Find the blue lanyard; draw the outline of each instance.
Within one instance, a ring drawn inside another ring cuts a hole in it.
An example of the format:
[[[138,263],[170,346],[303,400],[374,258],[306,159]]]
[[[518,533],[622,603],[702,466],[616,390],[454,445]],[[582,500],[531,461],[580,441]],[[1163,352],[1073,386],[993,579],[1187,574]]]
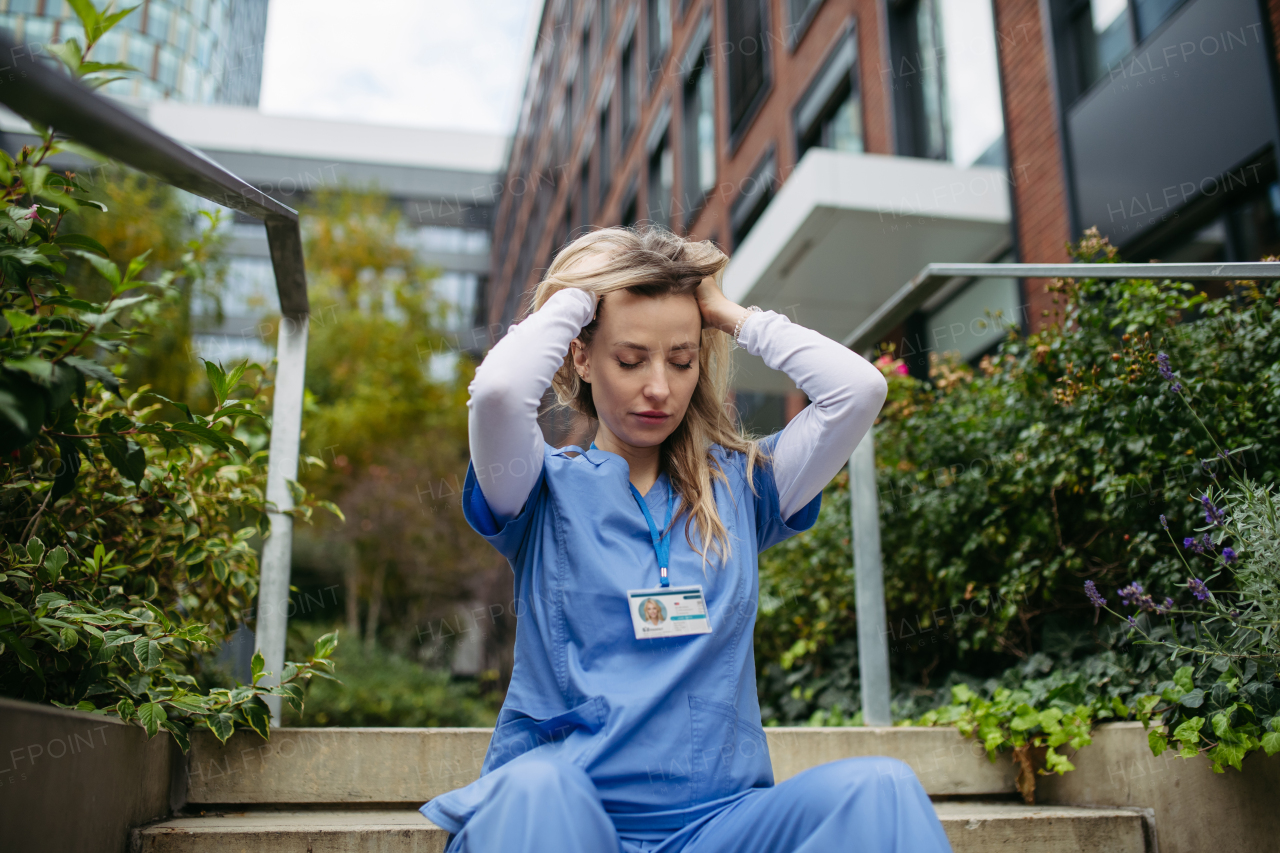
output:
[[[660,586],[669,587],[668,569],[669,565],[670,542],[668,536],[673,513],[674,501],[674,489],[668,483],[668,497],[666,519],[660,532],[645,501],[633,483],[628,483],[631,493],[639,506],[648,525],[659,566],[660,576]],[[598,449],[593,441],[590,449]]]

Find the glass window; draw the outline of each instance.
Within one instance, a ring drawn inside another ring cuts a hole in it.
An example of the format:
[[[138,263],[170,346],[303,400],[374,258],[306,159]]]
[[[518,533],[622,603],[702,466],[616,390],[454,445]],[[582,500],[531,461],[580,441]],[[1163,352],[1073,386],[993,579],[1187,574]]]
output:
[[[8,9],[11,13],[32,14],[37,14],[39,9],[39,0],[10,0]]]
[[[1186,0],[1135,0],[1138,35],[1139,40],[1145,40],[1181,7]]]
[[[578,189],[578,196],[577,225],[583,229],[589,229],[591,222],[590,207],[591,203],[590,184],[590,159],[583,162],[580,171]]]
[[[439,301],[444,309],[446,331],[470,331],[474,321],[479,282],[479,276],[475,273],[451,271],[444,271],[432,282],[432,292],[435,299]]]
[[[54,24],[54,20],[42,18],[26,18],[23,38],[27,43],[45,45],[52,41]]]
[[[131,33],[128,44],[128,63],[146,76],[151,76],[154,69],[155,45],[149,40],[137,33]]]
[[[808,28],[810,22],[823,0],[786,0],[786,6],[788,14],[788,43],[793,46],[801,39]]]
[[[178,59],[174,50],[167,45],[162,45],[159,51],[157,66],[157,81],[168,90],[176,86],[177,81]]]
[[[682,206],[686,213],[686,230],[702,206],[707,193],[716,185],[716,158],[714,116],[714,76],[706,61],[710,45],[701,52],[701,58],[687,79],[684,88],[682,131],[683,135],[682,168],[684,202]]]
[[[649,156],[648,169],[648,218],[656,224],[669,227],[674,176],[674,166],[668,140],[669,133],[664,132]]]
[[[90,54],[91,58],[95,61],[107,63],[122,61],[123,34],[117,29],[106,33],[96,44]]]
[[[478,229],[469,229],[445,226],[424,226],[413,230],[410,242],[418,251],[440,253],[474,254],[481,255],[488,253],[490,244],[488,231]]]
[[[1070,104],[1099,80],[1108,76],[1111,69],[1119,64],[1134,47],[1132,22],[1129,0],[1054,0],[1056,17],[1061,21],[1061,29],[1057,36],[1059,45],[1058,54],[1060,83],[1064,102]]]
[[[795,112],[795,124],[797,132],[797,154],[800,158],[813,146],[853,152],[863,152],[862,108],[857,68],[857,51],[856,30],[851,24],[845,36],[836,46],[797,105]]]
[[[611,109],[611,103],[606,103],[600,112],[597,141],[598,158],[597,169],[599,184],[599,204],[602,209],[611,185],[612,156]]]
[[[763,157],[750,176],[742,182],[738,197],[731,203],[730,218],[734,249],[740,246],[763,213],[774,195],[777,187],[777,168],[775,151],[771,148]]]
[[[727,0],[725,8],[728,40],[726,61],[728,73],[728,106],[730,135],[734,139],[739,138],[749,124],[770,83],[767,55],[768,45],[765,35],[767,28],[765,0]]]
[[[147,19],[146,26],[148,34],[161,41],[168,41],[172,13],[170,8],[167,4],[152,0],[147,9]]]
[[[624,151],[635,129],[639,111],[639,95],[636,78],[635,57],[634,53],[635,41],[633,36],[624,47],[620,63],[620,98],[622,129],[622,146]]]
[[[662,66],[670,46],[671,36],[671,21],[670,0],[647,0],[647,21],[648,61],[649,67],[648,78],[651,83],[660,75]]]

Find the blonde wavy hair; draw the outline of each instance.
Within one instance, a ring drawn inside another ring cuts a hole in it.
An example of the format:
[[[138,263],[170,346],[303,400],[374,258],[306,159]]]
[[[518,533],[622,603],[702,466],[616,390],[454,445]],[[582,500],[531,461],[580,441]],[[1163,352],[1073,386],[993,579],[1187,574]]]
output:
[[[702,329],[699,352],[699,377],[683,420],[661,446],[660,465],[680,499],[680,508],[671,525],[684,517],[686,542],[703,557],[704,568],[710,551],[726,561],[732,550],[727,531],[718,513],[713,490],[714,480],[729,484],[726,475],[710,452],[714,444],[746,455],[746,478],[754,492],[753,470],[757,464],[769,462],[758,440],[743,434],[727,407],[732,368],[729,335],[717,329]],[[611,227],[588,232],[565,246],[555,257],[535,293],[530,311],[538,311],[554,293],[567,288],[587,289],[601,297],[595,316],[578,338],[587,347],[595,335],[608,293],[623,290],[642,296],[694,295],[701,282],[710,276],[720,286],[729,258],[710,241],[690,241],[656,225],[631,228]],[[551,383],[559,404],[598,421],[590,384],[582,381],[575,371],[571,352]],[[580,263],[600,253],[608,254],[608,262],[586,272],[578,271]],[[694,542],[693,529],[700,541]]]

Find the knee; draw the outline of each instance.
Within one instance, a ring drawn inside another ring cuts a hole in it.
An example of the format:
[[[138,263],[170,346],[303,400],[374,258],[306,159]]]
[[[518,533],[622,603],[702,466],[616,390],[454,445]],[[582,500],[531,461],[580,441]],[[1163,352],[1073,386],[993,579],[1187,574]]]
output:
[[[501,787],[510,792],[535,797],[547,794],[559,795],[576,791],[595,797],[594,787],[586,773],[576,765],[551,759],[532,757],[511,762],[496,771],[503,774]]]
[[[860,757],[837,760],[814,768],[809,772],[815,775],[810,785],[816,790],[823,792],[830,805],[855,798],[864,792],[874,791],[881,795],[899,796],[906,795],[914,797],[923,794],[919,781],[910,766],[900,760],[884,757]]]

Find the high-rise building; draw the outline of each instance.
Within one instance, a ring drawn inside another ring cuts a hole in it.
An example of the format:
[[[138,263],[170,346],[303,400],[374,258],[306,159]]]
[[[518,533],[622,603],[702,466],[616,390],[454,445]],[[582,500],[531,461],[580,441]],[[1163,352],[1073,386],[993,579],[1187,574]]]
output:
[[[257,107],[261,83],[268,0],[140,0],[139,7],[96,45],[90,58],[102,62],[125,62],[142,72],[110,84],[103,90],[110,95],[146,100],[169,99],[192,103],[218,103]],[[84,33],[67,0],[0,0],[0,26],[13,32],[20,44],[41,45],[75,38],[84,44]]]
[[[1067,243],[1096,225],[1132,260],[1245,260],[1280,251],[1275,35],[1280,3],[1265,0],[546,0],[493,228],[492,274],[483,304],[495,329],[518,318],[555,251],[584,228],[649,221],[722,246],[732,255],[724,289],[736,301],[779,311],[836,339],[844,339],[930,262],[1065,262]],[[1053,307],[1046,281],[1003,279],[954,280],[887,337],[915,375],[927,375],[930,352],[955,351],[974,361],[997,346],[1009,321],[1034,330]],[[784,377],[743,356],[737,380],[738,409],[760,431],[778,426],[805,401]]]

